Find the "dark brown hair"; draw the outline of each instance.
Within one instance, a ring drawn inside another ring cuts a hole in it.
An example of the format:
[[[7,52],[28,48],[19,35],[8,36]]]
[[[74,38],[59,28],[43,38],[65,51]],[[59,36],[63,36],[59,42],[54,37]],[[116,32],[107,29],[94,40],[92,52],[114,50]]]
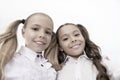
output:
[[[104,65],[101,64],[102,57],[101,56],[100,51],[100,47],[95,44],[95,43],[90,40],[88,32],[86,28],[80,24],[67,23],[62,25],[61,25],[58,29],[56,33],[56,35],[58,43],[59,43],[59,37],[58,33],[61,27],[65,26],[66,25],[73,25],[77,27],[78,27],[82,34],[85,40],[85,49],[84,50],[88,58],[90,58],[90,59],[96,67],[98,71],[98,76],[97,74],[96,80],[110,80],[108,75],[107,74],[107,70]],[[60,63],[63,63],[66,57],[66,54],[62,53],[64,52],[59,51],[58,58]]]

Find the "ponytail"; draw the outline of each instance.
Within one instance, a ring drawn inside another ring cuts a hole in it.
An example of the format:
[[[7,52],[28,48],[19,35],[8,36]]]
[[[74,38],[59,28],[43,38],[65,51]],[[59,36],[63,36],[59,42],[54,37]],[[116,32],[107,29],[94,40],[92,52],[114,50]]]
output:
[[[85,49],[86,54],[88,57],[89,58],[90,58],[98,71],[98,76],[97,74],[96,80],[110,80],[108,74],[107,75],[107,70],[104,65],[101,64],[102,57],[100,53],[100,47],[95,44],[95,43],[90,40],[88,31],[87,30],[85,27],[79,24],[77,25],[80,30],[81,31],[83,36],[85,39],[86,44]]]
[[[4,68],[8,61],[9,62],[11,60],[17,48],[17,34],[16,36],[17,32],[17,29],[22,20],[17,20],[13,22],[8,28],[5,33],[1,34],[0,35],[0,80],[4,80]]]
[[[92,61],[98,71],[98,76],[97,74],[96,80],[110,80],[108,74],[107,75],[107,70],[104,65],[101,64],[102,56],[100,54],[100,48],[95,44],[91,41],[90,40],[86,42],[86,49],[85,47],[86,54]]]
[[[93,65],[94,63],[96,67],[99,72],[98,73],[96,80],[110,80],[108,74],[107,76],[107,71],[105,67],[101,64],[99,60],[95,59],[93,61]]]
[[[55,70],[57,71],[61,69],[61,65],[60,67],[57,57],[58,57],[58,47],[56,39],[56,36],[54,32],[53,31],[52,39],[50,44],[46,50],[45,51],[45,58],[47,58],[52,65]]]

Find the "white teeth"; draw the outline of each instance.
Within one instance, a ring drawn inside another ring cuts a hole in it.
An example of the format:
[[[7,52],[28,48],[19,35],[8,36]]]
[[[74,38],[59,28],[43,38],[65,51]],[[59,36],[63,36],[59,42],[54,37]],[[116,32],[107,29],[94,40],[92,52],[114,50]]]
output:
[[[79,44],[72,47],[74,50],[74,48],[78,48],[80,45]]]
[[[45,44],[42,42],[35,42],[38,44]]]

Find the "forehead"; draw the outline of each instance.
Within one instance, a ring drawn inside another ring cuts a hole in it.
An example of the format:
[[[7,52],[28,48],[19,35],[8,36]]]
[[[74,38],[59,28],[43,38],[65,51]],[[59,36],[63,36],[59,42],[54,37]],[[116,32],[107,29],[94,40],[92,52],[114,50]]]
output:
[[[28,19],[27,23],[28,25],[32,25],[36,24],[42,26],[48,27],[52,29],[53,27],[53,22],[51,18],[45,15],[41,14],[37,14],[32,16]]]
[[[61,36],[66,34],[70,34],[74,32],[75,31],[76,31],[80,32],[79,28],[77,26],[73,25],[64,25],[64,26],[60,28],[59,32],[59,36],[60,34]]]

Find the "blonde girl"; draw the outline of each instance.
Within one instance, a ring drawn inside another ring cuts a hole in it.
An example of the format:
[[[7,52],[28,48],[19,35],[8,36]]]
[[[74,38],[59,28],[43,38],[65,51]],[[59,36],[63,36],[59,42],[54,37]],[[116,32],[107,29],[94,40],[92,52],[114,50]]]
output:
[[[55,49],[56,42],[55,35],[53,31],[53,22],[51,18],[51,17],[44,13],[35,13],[31,15],[26,19],[24,20],[17,20],[12,23],[11,24],[8,28],[5,33],[1,34],[0,35],[0,80],[55,80],[56,78],[56,70],[60,69],[59,68],[57,57],[56,52],[55,54],[56,48]],[[22,29],[22,35],[25,40],[25,46],[21,46],[20,50],[17,53],[16,50],[18,45],[17,36],[17,31],[18,27],[21,23],[22,24],[24,25]]]

